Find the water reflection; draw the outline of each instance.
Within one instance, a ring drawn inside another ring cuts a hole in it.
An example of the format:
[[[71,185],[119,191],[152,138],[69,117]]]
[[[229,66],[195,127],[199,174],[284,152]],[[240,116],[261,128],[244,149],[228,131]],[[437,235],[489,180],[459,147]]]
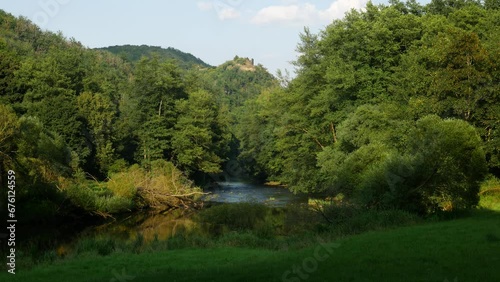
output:
[[[127,242],[136,240],[138,236],[142,236],[145,242],[149,242],[153,240],[166,240],[176,235],[194,231],[199,229],[199,225],[193,219],[194,211],[175,210],[164,214],[150,213],[142,213],[134,214],[129,216],[97,227],[91,228],[87,230],[85,236],[96,236],[103,235]]]
[[[137,213],[97,227],[91,228],[86,231],[86,236],[110,236],[114,238],[128,242],[136,240],[138,236],[142,236],[147,243],[153,240],[166,240],[180,234],[187,233],[201,233],[205,232],[203,227],[194,218],[196,211],[175,210],[164,214],[146,213]],[[307,202],[307,198],[295,195],[285,188],[272,186],[258,185],[241,182],[221,182],[218,188],[211,190],[211,194],[205,197],[204,201],[215,203],[236,203],[249,202],[265,204],[271,207],[285,207],[286,205]]]
[[[73,231],[61,237],[65,240],[55,238],[53,231],[51,239],[46,245],[40,246],[40,249],[51,249],[50,246],[69,248],[70,245],[75,245],[80,241],[87,238],[111,238],[114,240],[128,243],[132,243],[137,240],[142,240],[146,243],[151,242],[154,240],[165,241],[173,237],[188,233],[193,233],[204,236],[208,234],[207,227],[210,223],[201,223],[196,220],[196,211],[192,210],[175,210],[163,214],[143,212],[139,212],[117,218],[107,223],[96,226],[89,226],[83,230],[73,229]],[[241,182],[222,182],[218,188],[211,190],[211,194],[203,200],[214,203],[239,203],[246,202],[263,203],[270,207],[280,208],[292,204],[307,203],[307,197],[295,195],[285,188],[281,187],[258,185]],[[35,236],[31,241],[38,241],[43,243],[47,240],[39,236]]]

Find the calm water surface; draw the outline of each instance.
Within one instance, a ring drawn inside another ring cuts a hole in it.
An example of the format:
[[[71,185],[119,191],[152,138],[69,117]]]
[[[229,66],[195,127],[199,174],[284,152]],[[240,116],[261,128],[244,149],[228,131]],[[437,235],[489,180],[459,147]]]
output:
[[[138,236],[142,236],[146,242],[153,240],[166,240],[182,232],[199,232],[204,228],[193,217],[197,211],[176,210],[164,214],[141,212],[119,217],[102,224],[96,224],[74,229],[70,227],[72,223],[68,223],[67,228],[56,228],[47,226],[43,231],[38,226],[36,232],[25,231],[32,234],[31,241],[42,249],[50,249],[62,245],[73,245],[84,238],[93,238],[106,237],[129,242],[136,240]],[[221,182],[218,187],[211,190],[209,195],[205,196],[204,201],[214,203],[234,203],[249,202],[266,204],[271,207],[281,208],[289,204],[307,203],[307,197],[295,195],[285,188],[281,187],[252,184],[241,182]]]
[[[213,189],[211,192],[212,194],[206,197],[205,200],[221,203],[232,203],[249,202],[262,203],[274,207],[283,207],[289,204],[302,203],[307,202],[307,198],[300,196],[294,194],[284,187],[259,185],[242,182],[220,182],[218,188]]]

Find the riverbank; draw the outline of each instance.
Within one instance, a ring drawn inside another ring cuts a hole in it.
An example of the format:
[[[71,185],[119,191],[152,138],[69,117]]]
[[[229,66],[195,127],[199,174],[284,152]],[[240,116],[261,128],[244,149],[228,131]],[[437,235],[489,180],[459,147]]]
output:
[[[39,265],[29,271],[19,270],[15,276],[1,275],[1,280],[8,278],[12,281],[64,281],[70,278],[72,282],[86,281],[294,281],[365,281],[500,281],[500,273],[495,269],[500,263],[500,213],[496,212],[478,211],[467,217],[448,221],[428,223],[388,230],[374,231],[347,237],[323,244],[321,237],[316,237],[317,243],[305,248],[274,250],[258,248],[254,249],[226,247],[170,250],[136,254],[124,253],[115,253],[105,256],[90,254],[72,259],[62,260],[50,265]]]

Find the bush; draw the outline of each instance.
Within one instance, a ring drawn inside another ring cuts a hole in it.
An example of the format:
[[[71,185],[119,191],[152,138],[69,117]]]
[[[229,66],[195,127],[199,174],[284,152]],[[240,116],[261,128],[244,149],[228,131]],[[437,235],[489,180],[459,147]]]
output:
[[[95,192],[91,190],[89,186],[84,184],[78,183],[73,183],[69,185],[64,191],[67,197],[74,205],[87,211],[96,211],[97,209],[96,200],[97,202],[97,196]]]
[[[159,160],[151,162],[151,170],[138,178],[141,181],[136,183],[137,190],[141,200],[140,205],[152,208],[163,209],[166,207],[181,207],[187,204],[194,204],[200,197],[201,193],[201,189],[194,186],[192,182],[179,170],[175,166],[173,163],[162,160]]]
[[[87,181],[83,183],[76,183],[66,184],[64,191],[68,199],[76,206],[88,212],[105,213],[109,213],[114,214],[129,211],[134,208],[133,198],[127,198],[118,195],[114,195],[113,192],[107,189],[105,184],[93,182],[94,181]]]
[[[298,206],[292,205],[287,207],[285,214],[284,212],[283,227],[283,232],[286,234],[298,234],[302,233],[307,232],[314,229],[321,221],[320,215],[308,208],[303,206]]]
[[[500,179],[490,175],[481,185],[479,194],[480,196],[479,207],[497,211],[500,211]]]
[[[343,193],[352,201],[364,207],[380,209],[402,209],[423,214],[471,208],[478,203],[479,184],[487,172],[487,166],[481,140],[474,127],[462,120],[444,120],[436,116],[428,116],[419,120],[404,138],[404,145],[381,144],[376,139],[367,137],[364,141],[346,147],[342,143],[326,150],[318,155],[318,159],[326,186],[335,193]],[[345,132],[339,131],[339,138],[343,141]],[[367,131],[360,135],[366,134],[370,137],[373,132]]]
[[[422,207],[427,213],[439,210],[446,210],[465,209],[477,205],[480,182],[484,179],[487,171],[487,164],[482,147],[482,142],[474,127],[463,120],[443,120],[436,116],[428,116],[418,121],[415,129],[410,136],[409,153],[414,156],[414,164],[416,173],[410,178],[414,187],[411,191],[419,194],[422,198]]]
[[[69,198],[73,204],[87,211],[99,214],[105,213],[112,214],[120,213],[130,211],[136,208],[148,207],[155,208],[161,208],[181,206],[179,203],[188,203],[197,199],[200,189],[193,186],[191,182],[171,163],[160,160],[152,163],[151,171],[148,171],[135,164],[124,171],[113,174],[108,182],[87,181],[83,176],[72,181],[67,180],[61,186],[67,198]],[[176,196],[181,195],[182,201]]]
[[[109,181],[106,184],[107,188],[113,192],[113,194],[124,198],[133,199],[135,198],[137,192],[137,188],[144,179],[144,172],[138,165],[134,165],[124,171],[112,174]]]
[[[120,196],[107,196],[103,197],[96,197],[96,210],[112,214],[115,214],[123,212],[130,211],[134,208],[134,204],[132,199],[125,198]]]

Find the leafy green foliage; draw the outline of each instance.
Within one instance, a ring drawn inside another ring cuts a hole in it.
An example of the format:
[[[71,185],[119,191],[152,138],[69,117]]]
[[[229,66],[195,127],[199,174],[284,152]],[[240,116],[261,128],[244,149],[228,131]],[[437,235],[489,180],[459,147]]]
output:
[[[124,59],[130,62],[135,63],[139,62],[143,57],[150,58],[154,56],[158,56],[164,60],[175,60],[182,68],[187,69],[195,67],[210,68],[211,66],[191,54],[183,52],[174,48],[170,47],[166,48],[167,49],[156,46],[151,46],[143,45],[139,46],[129,45],[124,45],[122,46],[112,46],[104,48],[99,48],[99,50],[107,51],[119,56]]]
[[[135,107],[134,111],[137,111],[139,122],[137,132],[139,140],[138,159],[147,163],[159,159],[165,158],[171,154],[171,145],[172,131],[176,121],[178,113],[175,108],[175,104],[176,100],[186,98],[180,72],[177,66],[172,63],[161,63],[157,57],[141,60],[136,67],[132,98],[135,103]]]
[[[318,162],[325,180],[324,184],[335,193],[341,193],[366,207],[404,209],[421,213],[427,213],[442,210],[463,209],[477,205],[480,182],[486,174],[486,163],[480,140],[474,128],[462,120],[443,120],[436,116],[426,116],[411,126],[403,145],[391,147],[390,142],[381,143],[377,139],[365,142],[351,151],[353,147],[343,145],[344,132],[351,135],[353,131],[344,131],[345,127],[340,127],[339,134],[340,144],[326,150],[318,155]],[[359,126],[355,131],[357,136],[370,137],[376,129],[367,129]]]
[[[16,172],[16,180],[17,185],[16,194],[17,201],[27,208],[19,213],[27,220],[35,218],[47,220],[54,216],[57,212],[58,206],[64,201],[64,197],[58,192],[58,185],[61,180],[71,175],[71,167],[70,169],[71,155],[70,150],[61,136],[48,130],[43,125],[37,118],[29,117],[23,117],[16,121],[18,125],[13,127],[15,134],[11,140],[11,147],[14,151],[9,152],[7,159],[9,162],[5,169],[10,169]]]
[[[224,160],[224,156],[230,136],[227,130],[229,125],[224,117],[228,112],[219,112],[213,96],[205,91],[201,90],[189,94],[188,100],[182,100],[177,103],[177,109],[180,115],[175,126],[175,134],[172,141],[173,153],[177,160],[177,162],[183,170],[188,172],[199,171],[207,173],[216,173],[220,172],[220,165]]]
[[[47,192],[55,204],[61,195],[73,195],[75,205],[86,210],[112,212],[123,211],[140,204],[132,200],[142,186],[123,175],[130,165],[143,175],[161,171],[175,175],[177,179],[185,179],[175,166],[197,180],[203,180],[207,174],[221,172],[224,162],[238,160],[254,177],[281,182],[294,192],[312,192],[341,193],[361,206],[379,208],[401,208],[424,213],[445,209],[467,208],[477,203],[478,183],[486,173],[485,160],[490,173],[498,176],[500,169],[500,139],[499,52],[500,16],[496,1],[434,0],[424,7],[416,2],[392,0],[388,6],[368,3],[363,11],[351,11],[316,34],[304,29],[297,47],[296,76],[292,81],[280,74],[275,78],[261,65],[248,58],[237,57],[213,69],[193,56],[176,50],[145,46],[118,46],[91,51],[75,40],[42,30],[25,18],[16,18],[0,10],[0,151],[3,171],[10,166],[18,166],[32,187],[45,187],[39,190],[26,188],[26,198]],[[157,200],[171,192],[168,178],[139,177],[151,185],[144,189],[155,195],[147,203],[158,206],[164,203],[176,205],[175,201]],[[93,176],[100,181],[114,176],[110,182],[91,185],[86,181]],[[68,187],[66,194],[58,192],[57,188]],[[75,185],[63,185],[67,179]]]
[[[253,61],[247,58],[241,58],[237,56],[231,61],[228,61],[214,69],[206,71],[203,76],[206,81],[204,86],[213,93],[216,93],[216,97],[219,103],[223,103],[228,105],[231,111],[243,105],[246,100],[256,97],[263,89],[274,85],[275,81],[274,77],[261,65],[255,65]]]
[[[13,140],[18,131],[19,127],[19,122],[17,117],[12,109],[8,106],[0,104],[0,154],[2,157],[2,163],[0,164],[2,167],[2,171],[7,168],[6,164],[11,164],[13,159],[9,156],[14,149],[14,144]]]
[[[131,64],[106,51],[87,49],[73,39],[68,40],[61,35],[42,31],[25,18],[17,18],[0,11],[0,87],[1,91],[0,102],[0,151],[2,155],[2,175],[7,169],[18,168],[23,177],[21,199],[46,198],[55,210],[65,198],[69,199],[59,209],[78,212],[74,207],[95,213],[119,213],[142,205],[135,200],[139,183],[118,187],[115,183],[127,182],[126,176],[109,181],[97,184],[93,182],[126,170],[130,164],[139,163],[143,166],[141,175],[157,169],[159,160],[174,160],[178,166],[193,174],[219,171],[226,154],[229,135],[229,116],[226,105],[216,102],[215,92],[207,91],[200,70],[191,66],[210,67],[200,60],[174,49],[142,48],[126,48],[122,51],[143,53]],[[173,185],[185,192],[181,187],[191,187],[182,174],[173,167],[164,171],[176,177],[169,185],[164,178],[164,186]],[[177,193],[170,190],[152,185],[154,193]],[[156,201],[153,195],[149,204],[161,205],[164,201]],[[188,65],[192,72],[185,71]],[[193,137],[199,143],[191,142]]]
[[[500,179],[490,175],[481,184],[480,193],[480,197],[479,206],[482,208],[498,211],[500,210]]]
[[[413,1],[391,1],[389,6],[367,4],[365,11],[350,11],[343,19],[335,21],[318,34],[313,34],[305,28],[297,49],[300,54],[296,62],[297,77],[283,86],[282,90],[263,93],[247,102],[241,112],[250,134],[241,134],[242,156],[257,175],[265,175],[270,179],[280,181],[296,192],[326,191],[332,193],[343,192],[364,205],[378,207],[406,208],[424,213],[442,209],[469,207],[477,203],[477,184],[485,174],[484,157],[491,173],[498,174],[498,93],[498,43],[498,26],[498,11],[479,1],[435,1],[424,7]],[[388,185],[388,175],[393,175],[397,185]],[[475,170],[464,161],[463,156],[474,162]],[[426,129],[416,130],[425,124]]]

